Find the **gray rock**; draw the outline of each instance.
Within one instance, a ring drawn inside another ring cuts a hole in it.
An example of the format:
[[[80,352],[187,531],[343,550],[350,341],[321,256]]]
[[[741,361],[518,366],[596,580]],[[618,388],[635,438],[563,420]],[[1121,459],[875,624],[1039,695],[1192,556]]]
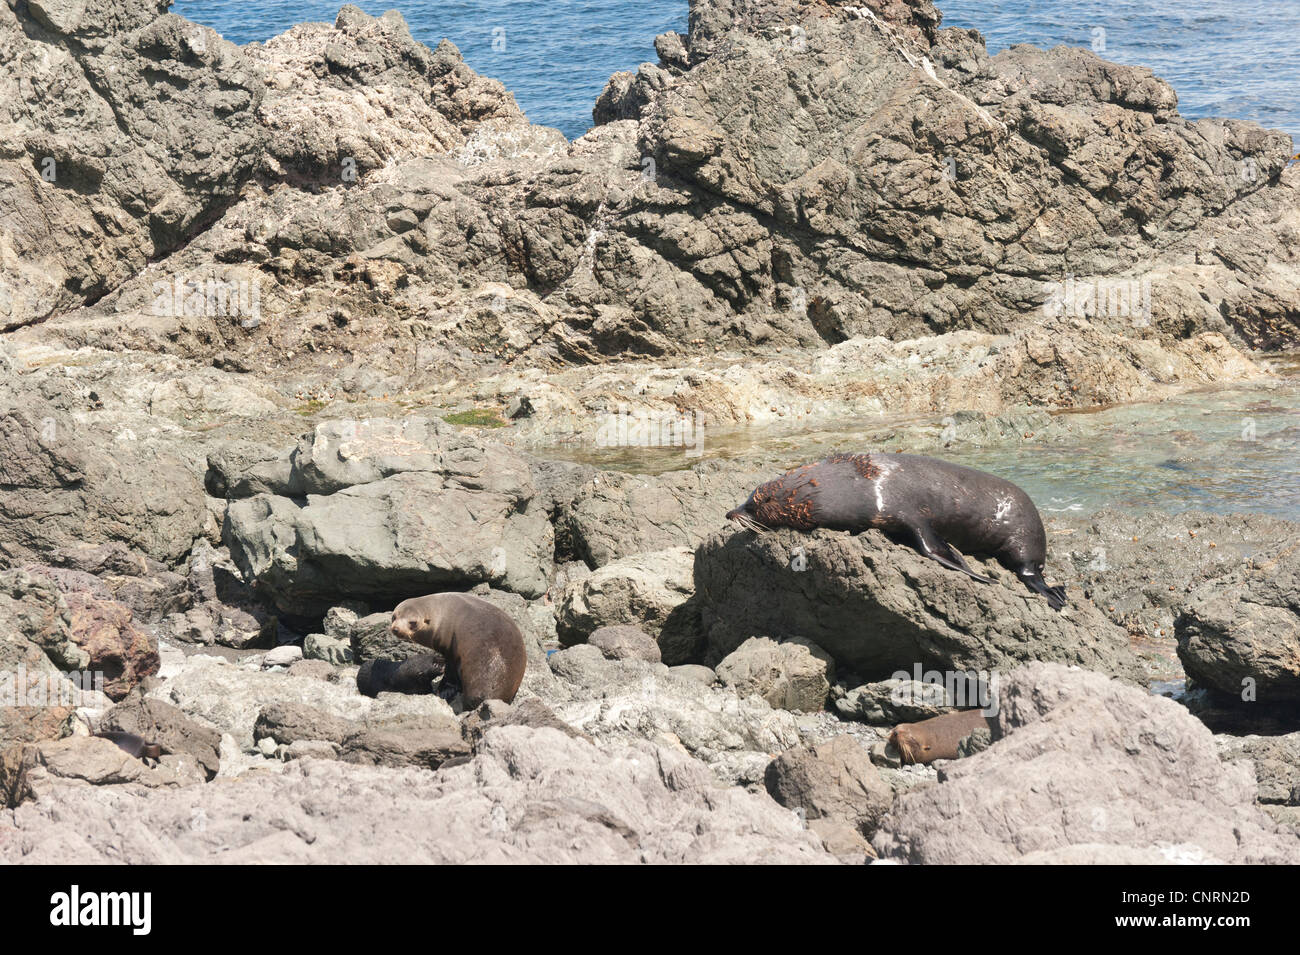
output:
[[[315,661],[323,661],[333,666],[345,666],[354,663],[353,651],[350,640],[336,638],[323,634],[310,634],[305,637],[302,650],[304,658]]]
[[[754,634],[805,637],[825,649],[841,667],[868,677],[886,678],[916,666],[948,672],[976,672],[1004,668],[1027,659],[1062,660],[1138,681],[1141,673],[1125,634],[1088,601],[1072,595],[1067,612],[1057,613],[993,560],[971,559],[972,568],[995,581],[986,585],[949,570],[873,530],[856,535],[819,529],[807,534],[785,530],[759,535],[735,527],[713,533],[697,550],[695,566],[696,597],[708,643],[708,659],[721,659]]]
[[[1242,760],[1252,763],[1257,781],[1257,798],[1260,803],[1300,806],[1300,731],[1279,736],[1215,736],[1220,755],[1225,761]]]
[[[834,699],[834,707],[841,716],[878,726],[890,726],[906,722],[916,722],[942,715],[957,705],[943,685],[912,680],[893,679],[855,687]]]
[[[277,647],[269,651],[263,656],[262,663],[264,668],[277,666],[288,667],[304,658],[303,648],[296,645],[289,644]]]
[[[767,637],[751,637],[723,659],[716,668],[717,678],[743,696],[757,694],[774,707],[799,712],[815,712],[824,709],[831,683],[834,678],[834,660],[817,645],[801,637],[795,637],[779,642]]]
[[[815,820],[828,820],[849,826],[868,840],[873,836],[893,800],[893,792],[872,763],[867,751],[850,736],[842,735],[817,744],[797,746],[783,753],[768,764],[764,780],[767,791],[779,803],[788,808],[802,810],[810,824]]]
[[[256,581],[260,592],[283,610],[307,615],[324,613],[339,594],[360,599],[399,599],[468,583],[491,582],[533,598],[545,592],[552,567],[553,530],[545,514],[527,506],[535,494],[526,461],[503,446],[478,442],[440,421],[412,417],[400,420],[329,421],[302,438],[292,454],[292,476],[283,493],[301,488],[307,504],[277,493],[230,501],[222,536],[247,579]]]
[[[111,741],[98,737],[74,736],[56,741],[14,744],[0,759],[0,795],[4,796],[6,807],[13,807],[28,799],[36,799],[57,806],[64,802],[63,790],[70,786],[104,786],[131,783],[147,787],[182,787],[202,783],[206,777],[194,761],[172,760],[166,765],[150,766],[143,761],[129,755]]]
[[[559,639],[567,645],[579,642],[601,627],[624,625],[640,627],[657,639],[663,661],[672,664],[691,662],[699,639],[698,622],[690,599],[693,593],[692,570],[693,554],[687,547],[633,555],[610,563],[568,586],[557,601],[556,628]]]
[[[716,682],[717,676],[713,669],[699,664],[682,664],[668,668],[670,673],[682,678],[695,681],[707,686],[710,686]]]
[[[1300,557],[1292,541],[1269,557],[1259,557],[1230,573],[1203,584],[1193,594],[1175,623],[1179,657],[1189,677],[1196,683],[1266,706],[1300,705]]]
[[[490,730],[472,761],[433,773],[423,769],[392,769],[307,759],[289,762],[280,773],[258,773],[179,794],[128,787],[85,787],[60,793],[60,803],[26,802],[8,819],[25,834],[23,842],[0,845],[0,861],[33,863],[115,861],[129,863],[172,861],[375,863],[401,858],[413,863],[622,861],[647,863],[834,862],[814,836],[801,830],[794,816],[761,793],[717,789],[710,773],[697,762],[673,750],[644,742],[601,749],[553,730],[514,726]]]
[[[586,642],[595,647],[608,659],[638,659],[653,663],[661,662],[661,653],[657,642],[641,628],[629,625],[614,625],[601,627],[591,633]]]
[[[1112,859],[1121,856],[1168,862],[1273,863],[1300,861],[1300,845],[1293,834],[1284,834],[1255,806],[1256,784],[1250,766],[1242,762],[1221,763],[1210,731],[1178,704],[1095,673],[1048,663],[1032,663],[1003,676],[998,721],[1002,737],[987,750],[946,765],[939,773],[939,785],[900,795],[873,842],[881,857],[920,863],[1004,863]]]

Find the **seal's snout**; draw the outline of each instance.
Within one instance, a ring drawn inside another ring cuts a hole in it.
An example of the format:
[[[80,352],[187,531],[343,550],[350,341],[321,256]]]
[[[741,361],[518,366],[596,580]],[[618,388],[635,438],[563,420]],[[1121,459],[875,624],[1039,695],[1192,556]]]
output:
[[[740,508],[736,508],[726,513],[726,520],[736,521],[739,520],[744,511]]]

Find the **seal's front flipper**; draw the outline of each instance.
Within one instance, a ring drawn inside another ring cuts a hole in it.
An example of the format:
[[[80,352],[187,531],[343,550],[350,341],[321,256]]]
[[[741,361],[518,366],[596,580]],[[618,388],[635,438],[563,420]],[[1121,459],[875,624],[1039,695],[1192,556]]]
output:
[[[974,573],[966,564],[962,556],[943,540],[927,525],[918,525],[914,530],[916,548],[923,554],[944,566],[963,573],[982,583],[993,583],[991,579]]]
[[[1065,606],[1065,590],[1064,586],[1049,587],[1041,576],[1035,575],[1025,575],[1021,578],[1029,589],[1044,596],[1053,610],[1059,611]]]

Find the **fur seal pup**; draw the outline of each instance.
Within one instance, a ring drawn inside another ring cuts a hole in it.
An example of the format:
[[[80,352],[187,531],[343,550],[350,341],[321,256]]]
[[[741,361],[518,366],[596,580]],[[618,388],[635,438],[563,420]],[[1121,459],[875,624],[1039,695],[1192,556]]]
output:
[[[447,661],[440,694],[449,697],[462,692],[465,708],[475,708],[487,699],[513,700],[524,675],[527,656],[522,633],[510,616],[486,600],[469,594],[446,592],[405,600],[394,611],[390,631],[396,636],[416,642],[441,654]]]
[[[996,720],[987,717],[981,708],[949,713],[916,723],[898,725],[891,732],[888,741],[898,752],[903,764],[927,764],[937,759],[957,759],[959,744],[978,729],[987,728],[991,733],[996,731]]]
[[[411,657],[405,660],[374,659],[365,661],[358,670],[356,681],[359,692],[370,697],[375,697],[382,692],[396,692],[411,695],[430,694],[434,693],[434,683],[444,677],[445,663],[441,656],[430,653]]]
[[[138,735],[122,731],[102,730],[92,735],[109,740],[133,758],[158,760],[162,754],[161,746],[156,743],[149,743]]]
[[[742,505],[726,514],[727,518],[756,531],[785,527],[806,531],[819,527],[858,533],[874,527],[946,567],[960,571],[981,582],[992,582],[969,569],[960,552],[992,556],[1017,575],[1029,589],[1044,596],[1054,610],[1061,610],[1066,599],[1064,586],[1049,587],[1043,577],[1047,541],[1040,515],[1029,496],[1016,485],[982,471],[919,455],[844,453],[795,469],[756,488]]]

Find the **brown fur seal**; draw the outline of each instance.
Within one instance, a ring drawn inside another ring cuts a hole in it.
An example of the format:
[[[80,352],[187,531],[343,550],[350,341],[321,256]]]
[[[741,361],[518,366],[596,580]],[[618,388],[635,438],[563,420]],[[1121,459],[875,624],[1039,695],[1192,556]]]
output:
[[[390,631],[399,637],[414,641],[443,655],[447,664],[440,695],[450,696],[460,691],[466,708],[478,707],[486,698],[512,702],[521,682],[526,668],[526,652],[522,633],[509,615],[484,599],[468,594],[447,592],[402,601],[394,611]]]
[[[744,504],[728,513],[726,517],[754,530],[787,527],[805,531],[820,527],[858,533],[874,527],[943,565],[987,584],[992,581],[970,570],[960,552],[991,556],[1018,575],[1029,589],[1046,597],[1052,609],[1060,610],[1065,600],[1064,586],[1048,587],[1043,577],[1046,554],[1046,536],[1040,516],[1028,495],[1014,484],[984,472],[932,458],[903,454],[840,454],[791,471],[754,489]]]
[[[958,745],[978,729],[986,728],[993,732],[996,728],[996,720],[988,717],[980,708],[953,712],[916,723],[900,724],[893,729],[889,737],[889,742],[898,752],[904,764],[927,764],[935,760],[958,758]]]
[[[92,735],[109,740],[114,743],[122,750],[131,756],[138,759],[159,759],[163,753],[159,744],[146,742],[143,738],[135,734],[119,731],[103,730]]]

